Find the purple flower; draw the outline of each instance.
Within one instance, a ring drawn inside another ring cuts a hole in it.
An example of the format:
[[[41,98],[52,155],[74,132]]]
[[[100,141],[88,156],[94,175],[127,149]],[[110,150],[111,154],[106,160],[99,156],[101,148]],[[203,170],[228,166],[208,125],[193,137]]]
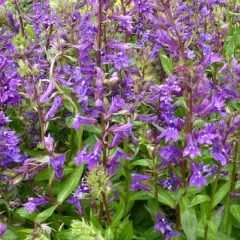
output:
[[[1,5],[5,4],[5,0],[0,0],[0,5]]]
[[[156,182],[164,188],[169,190],[170,191],[176,191],[179,187],[181,182],[180,177],[179,179],[175,173],[172,173],[170,178],[168,178],[164,180],[159,180]]]
[[[160,151],[159,154],[161,157],[163,161],[161,163],[158,168],[161,169],[162,169],[166,166],[170,164],[171,164],[175,166],[180,164],[180,160],[179,160],[182,156],[182,152],[176,147],[172,145],[168,146],[163,146]]]
[[[239,77],[240,77],[240,64],[238,64],[237,60],[234,58],[232,61],[232,68],[234,73]]]
[[[150,186],[146,185],[146,183],[150,178],[150,176],[145,175],[137,173],[134,173],[132,177],[131,187],[131,191],[139,191],[137,190],[149,191],[151,190]]]
[[[152,116],[142,115],[138,114],[138,119],[145,122],[155,122],[156,121],[158,117],[156,116]]]
[[[90,190],[88,186],[82,183],[78,188],[76,192],[75,193],[71,195],[67,202],[71,204],[74,204],[76,207],[80,216],[83,216],[83,211],[82,200],[84,199],[85,195],[89,193]]]
[[[167,222],[165,218],[164,219],[161,213],[157,213],[156,218],[157,216],[157,221],[154,227],[154,231],[160,231],[163,235],[165,240],[169,240],[173,237],[181,234],[180,233],[180,232],[173,230],[171,225]]]
[[[204,60],[201,65],[205,68],[207,66],[212,63],[215,63],[223,61],[223,57],[221,56],[217,53],[216,54],[210,53]]]
[[[53,118],[56,112],[61,105],[62,104],[62,100],[61,96],[59,96],[55,97],[55,98],[52,106],[44,117],[44,121],[46,122],[50,120],[52,118]]]
[[[9,122],[10,122],[9,118],[7,117],[3,111],[0,111],[0,126],[2,126]]]
[[[18,147],[19,142],[19,138],[16,136],[14,131],[12,131],[5,127],[0,127],[0,158],[1,160],[0,165],[3,166],[8,166],[8,165],[13,163],[14,162],[21,162],[21,158],[20,151]]]
[[[185,157],[189,155],[191,159],[194,159],[195,155],[197,155],[201,156],[201,152],[196,143],[194,142],[193,141],[192,134],[188,134],[188,144],[185,148],[183,152],[183,157]]]
[[[132,159],[125,153],[120,149],[118,148],[113,156],[109,159],[107,163],[110,167],[109,169],[109,173],[110,177],[113,175],[116,169],[119,165],[122,166],[122,165],[119,160],[121,159],[130,160]]]
[[[129,124],[121,125],[114,125],[108,129],[108,131],[115,134],[117,133],[121,133],[130,132],[132,130],[133,124],[134,123],[127,123]]]
[[[50,80],[50,82],[45,92],[41,95],[39,99],[40,100],[40,104],[41,103],[48,101],[50,96],[55,88],[55,84],[54,81]]]
[[[208,124],[204,130],[199,132],[197,135],[197,139],[198,143],[202,144],[206,144],[210,145],[212,144],[214,139],[215,139],[217,135],[216,134],[216,128],[214,124],[209,124],[209,126]]]
[[[84,150],[79,151],[76,157],[75,158],[76,164],[79,165],[81,163],[88,163],[88,166],[89,170],[92,170],[96,164],[100,162],[100,158],[102,150],[102,146],[103,146],[101,141],[99,140],[98,140],[92,150],[87,154],[86,151],[87,147],[86,146],[82,149]]]
[[[200,189],[202,185],[206,185],[208,184],[206,180],[206,178],[204,175],[203,177],[204,169],[201,165],[197,165],[193,163],[191,165],[191,175],[189,181],[190,186],[196,185],[195,186],[199,189]]]
[[[50,159],[50,163],[53,168],[54,168],[55,172],[55,177],[57,180],[61,180],[63,176],[63,167],[66,157],[66,155],[64,154],[60,155],[59,155],[55,157],[51,157]]]
[[[126,102],[125,104],[124,98],[123,100],[120,96],[116,96],[112,98],[112,101],[109,109],[105,118],[105,120],[108,120],[112,115],[114,113],[118,112],[122,110],[127,109]]]
[[[92,125],[97,123],[97,120],[95,118],[89,117],[83,117],[78,114],[78,116],[77,114],[73,120],[73,127],[77,130],[81,129],[80,128],[80,125],[83,124]]]
[[[215,144],[212,149],[211,152],[211,154],[215,160],[220,162],[222,166],[225,166],[229,161],[230,163],[230,159],[229,159],[228,155],[231,151],[231,149],[230,145],[225,147],[220,145],[221,144]]]
[[[121,51],[123,51],[127,50],[131,48],[131,45],[127,43],[123,43],[125,44],[121,43],[115,42],[111,40],[110,39],[107,43],[107,47],[113,49]]]
[[[46,149],[51,153],[55,152],[54,151],[55,146],[54,145],[54,139],[51,137],[50,132],[47,137],[44,137],[45,145]]]
[[[0,236],[3,236],[7,229],[7,224],[3,223],[0,223]],[[0,3],[1,5],[1,1]]]
[[[174,142],[178,141],[179,135],[179,133],[177,129],[173,127],[169,127],[166,129],[164,129],[162,133],[157,137],[156,142],[159,139],[163,138],[164,137],[165,137],[165,141],[166,143],[170,141],[172,138],[174,141]]]
[[[36,209],[38,206],[47,204],[51,201],[49,199],[44,197],[39,198],[35,198],[31,197],[29,199],[28,197],[28,202],[23,204],[25,210],[29,212],[30,213],[32,213],[36,211]]]

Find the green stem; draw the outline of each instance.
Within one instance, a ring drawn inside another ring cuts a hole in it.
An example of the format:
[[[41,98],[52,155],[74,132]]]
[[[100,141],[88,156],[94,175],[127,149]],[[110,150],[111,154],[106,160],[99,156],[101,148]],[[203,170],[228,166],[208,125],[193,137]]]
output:
[[[18,14],[19,21],[20,25],[20,30],[22,37],[26,38],[25,37],[25,33],[23,21],[19,5],[18,0],[14,0],[15,7]]]
[[[108,225],[112,224],[111,223],[111,218],[110,213],[106,199],[106,196],[104,192],[102,192],[101,195],[102,195],[103,205],[105,209],[106,216]]]
[[[210,208],[209,208],[207,217],[205,227],[204,236],[204,240],[207,240],[208,238],[208,221],[210,220],[212,213],[214,200],[218,184],[220,175],[221,167],[222,166],[218,166],[218,169],[216,179],[214,183],[211,199],[210,204]]]
[[[159,205],[158,194],[157,178],[157,174],[156,163],[156,158],[155,154],[153,154],[152,159],[153,163],[153,167],[154,181],[154,195],[155,197],[157,210],[159,211],[160,207]]]
[[[124,164],[125,172],[125,208],[124,217],[127,217],[128,211],[128,206],[129,190],[130,180],[131,176],[129,171],[129,160],[125,160]],[[124,151],[127,155],[128,153],[128,141],[126,140],[124,140]]]
[[[236,141],[235,146],[235,155],[234,157],[233,166],[231,178],[231,185],[230,190],[228,194],[227,202],[226,206],[227,210],[226,224],[225,229],[226,233],[228,232],[231,216],[229,208],[229,206],[233,199],[232,200],[231,193],[235,190],[236,180],[236,164],[239,158],[239,143],[240,142]]]

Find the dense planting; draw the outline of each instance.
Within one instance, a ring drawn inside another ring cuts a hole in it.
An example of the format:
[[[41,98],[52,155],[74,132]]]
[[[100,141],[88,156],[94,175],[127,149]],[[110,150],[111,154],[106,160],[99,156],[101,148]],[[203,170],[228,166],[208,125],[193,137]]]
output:
[[[236,0],[123,0],[119,1],[97,0],[29,0],[0,0],[0,189],[0,238],[4,240],[27,239],[45,240],[49,239],[60,240],[121,240],[188,239],[221,240],[240,239],[240,174],[239,170],[240,136],[240,30],[239,18],[240,6]]]

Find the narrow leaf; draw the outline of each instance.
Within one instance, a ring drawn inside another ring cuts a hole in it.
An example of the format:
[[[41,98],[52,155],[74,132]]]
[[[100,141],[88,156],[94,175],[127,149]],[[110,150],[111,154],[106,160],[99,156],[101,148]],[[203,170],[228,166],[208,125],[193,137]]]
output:
[[[62,187],[61,186],[61,191],[59,193],[57,197],[57,201],[61,203],[67,198],[78,185],[80,179],[82,175],[84,165],[82,163],[80,166],[76,168],[74,172],[71,174],[69,178],[65,180]]]
[[[190,206],[188,207],[192,207],[203,202],[210,201],[210,198],[206,195],[197,195],[191,202]]]
[[[227,182],[223,185],[222,185],[216,193],[214,199],[213,204],[213,208],[225,197],[228,192],[230,188],[230,184],[231,183]]]
[[[238,205],[234,204],[230,206],[230,210],[231,214],[235,217],[238,222],[240,223],[240,205]]]
[[[59,205],[55,205],[45,210],[39,214],[38,215],[36,219],[36,221],[40,223],[44,221],[52,215],[54,211],[57,207]]]

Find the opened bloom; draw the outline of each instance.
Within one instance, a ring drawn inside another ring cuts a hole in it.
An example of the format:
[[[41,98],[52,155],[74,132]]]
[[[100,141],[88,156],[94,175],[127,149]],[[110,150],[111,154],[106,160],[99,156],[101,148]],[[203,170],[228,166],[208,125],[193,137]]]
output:
[[[163,216],[161,213],[157,213],[157,216],[156,214],[157,219],[156,223],[154,227],[154,231],[160,231],[163,235],[165,240],[169,240],[173,237],[178,236],[176,235],[180,235],[180,232],[174,230],[170,224],[168,222]]]
[[[29,212],[30,213],[31,213],[35,212],[37,207],[41,205],[45,205],[49,203],[50,201],[49,199],[44,197],[39,198],[35,198],[31,197],[29,199],[28,197],[28,202],[24,204],[23,205],[25,210]]]
[[[188,144],[185,148],[183,152],[183,157],[185,157],[189,155],[191,159],[195,159],[194,158],[196,155],[201,156],[201,152],[196,143],[194,142],[191,134],[189,134],[188,137]]]

